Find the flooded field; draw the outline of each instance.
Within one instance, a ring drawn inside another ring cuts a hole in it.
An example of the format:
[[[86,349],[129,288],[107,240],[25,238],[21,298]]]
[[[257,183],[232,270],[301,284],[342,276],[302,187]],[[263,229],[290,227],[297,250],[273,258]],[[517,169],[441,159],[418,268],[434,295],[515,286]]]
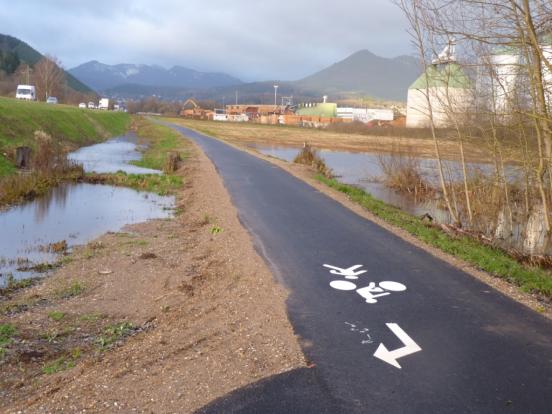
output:
[[[450,223],[450,217],[447,211],[441,208],[433,201],[418,201],[414,198],[400,194],[386,186],[383,182],[383,173],[379,157],[384,156],[372,153],[357,153],[323,150],[317,152],[341,182],[358,186],[364,189],[375,197],[415,215],[430,214],[441,222]],[[301,149],[295,148],[267,147],[254,147],[261,153],[292,162]],[[429,180],[437,183],[438,175],[434,160],[421,158],[420,165],[423,173]],[[459,173],[458,169],[452,168],[457,163],[447,162],[447,169],[454,174]]]
[[[318,154],[341,182],[357,186],[365,190],[376,198],[419,217],[428,213],[437,223],[452,224],[452,218],[445,208],[439,193],[432,197],[415,197],[414,195],[397,192],[385,184],[382,164],[393,155],[373,153],[356,153],[339,151],[319,150]],[[482,233],[495,241],[497,245],[529,255],[552,255],[551,243],[545,236],[544,222],[541,210],[535,209],[529,216],[515,205],[511,212],[503,210],[485,215],[481,214],[472,229]],[[421,173],[428,182],[439,188],[439,180],[437,160],[424,158],[415,158]],[[255,146],[251,146],[261,153],[291,162],[299,152],[299,148]],[[462,178],[461,163],[452,161],[443,161],[447,182],[460,182]],[[490,176],[494,173],[494,166],[490,164],[468,163],[468,171]],[[506,176],[513,181],[522,175],[517,166],[510,165],[506,166]]]
[[[20,279],[34,276],[59,259],[60,254],[52,244],[58,243],[69,248],[76,245],[83,244],[109,231],[118,231],[127,224],[139,223],[151,219],[172,217],[175,198],[119,187],[81,183],[77,184],[72,183],[61,185],[53,189],[45,196],[28,203],[0,212],[0,228],[2,232],[0,239],[0,286],[4,286],[11,279]],[[132,137],[123,137],[82,149],[72,154],[71,158],[83,163],[87,171],[105,172],[121,170],[130,173],[161,173],[154,170],[140,169],[127,163],[140,158],[140,154]]]

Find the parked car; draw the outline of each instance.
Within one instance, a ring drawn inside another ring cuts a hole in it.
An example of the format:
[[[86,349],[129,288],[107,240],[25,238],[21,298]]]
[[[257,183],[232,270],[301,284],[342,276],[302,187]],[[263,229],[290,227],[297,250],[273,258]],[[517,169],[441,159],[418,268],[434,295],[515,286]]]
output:
[[[96,106],[94,102],[90,101],[89,103],[88,101],[88,109],[96,109]]]
[[[36,86],[20,84],[22,85],[18,85],[16,92],[16,99],[29,100],[33,101],[36,100],[36,91],[35,87]]]
[[[81,109],[86,109],[87,107],[86,103],[79,103],[78,107]]]
[[[51,96],[47,98],[46,103],[49,104],[58,104],[58,100],[57,97],[51,97]]]

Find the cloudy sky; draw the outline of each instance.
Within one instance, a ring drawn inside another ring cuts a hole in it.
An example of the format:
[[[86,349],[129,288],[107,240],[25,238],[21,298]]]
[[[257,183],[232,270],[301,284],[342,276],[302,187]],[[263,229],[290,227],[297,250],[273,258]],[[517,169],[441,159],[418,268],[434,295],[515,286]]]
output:
[[[57,56],[67,69],[90,60],[98,60],[107,64],[126,63],[156,64],[167,67],[180,65],[200,70],[226,72],[246,80],[293,80],[308,75],[361,49],[367,49],[379,55],[389,57],[412,53],[404,18],[391,0],[282,0],[276,1],[256,0],[0,0],[0,32],[20,38],[42,52]]]

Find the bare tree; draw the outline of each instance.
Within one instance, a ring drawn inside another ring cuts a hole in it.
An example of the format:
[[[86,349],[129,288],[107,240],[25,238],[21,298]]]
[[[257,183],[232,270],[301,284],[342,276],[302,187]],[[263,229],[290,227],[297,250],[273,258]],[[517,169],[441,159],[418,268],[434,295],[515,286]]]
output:
[[[34,71],[32,67],[25,63],[24,63],[19,66],[19,67],[15,73],[15,76],[19,84],[33,84],[34,82]]]
[[[63,91],[63,86],[65,83],[65,74],[61,66],[61,62],[56,58],[52,56],[44,56],[34,67],[34,76],[37,92],[37,96],[42,97],[46,100],[50,96],[60,95]]]
[[[395,0],[409,19],[415,43],[426,70],[433,55],[450,39],[456,39],[461,46],[457,62],[475,82],[473,86],[474,104],[470,110],[466,109],[469,126],[460,125],[456,114],[458,107],[452,99],[448,89],[442,96],[433,96],[426,90],[428,117],[432,124],[432,134],[436,143],[436,156],[439,160],[438,142],[435,138],[433,112],[446,111],[457,135],[463,172],[463,191],[465,195],[465,211],[470,221],[476,221],[471,211],[475,202],[477,214],[482,211],[487,215],[497,213],[497,222],[504,224],[507,217],[511,227],[515,216],[522,212],[525,217],[538,217],[548,240],[552,229],[550,213],[552,200],[552,1],[545,0]],[[494,162],[494,173],[483,181],[478,178],[469,183],[463,140],[478,139],[488,150]],[[451,184],[451,200],[443,199],[449,210],[457,200]],[[512,161],[523,166],[521,170],[506,164]],[[441,187],[447,187],[441,175]]]
[[[424,71],[425,98],[428,110],[427,114],[432,137],[434,142],[434,146],[440,182],[444,200],[450,215],[455,223],[459,224],[459,218],[456,211],[452,206],[447,185],[445,180],[439,142],[436,132],[436,125],[434,117],[433,108],[434,103],[430,89],[431,75],[428,53],[431,53],[431,48],[428,49],[428,43],[431,43],[431,34],[427,29],[427,17],[422,6],[422,1],[418,0],[396,0],[396,4],[403,10],[410,24],[410,32],[414,46],[417,48]]]

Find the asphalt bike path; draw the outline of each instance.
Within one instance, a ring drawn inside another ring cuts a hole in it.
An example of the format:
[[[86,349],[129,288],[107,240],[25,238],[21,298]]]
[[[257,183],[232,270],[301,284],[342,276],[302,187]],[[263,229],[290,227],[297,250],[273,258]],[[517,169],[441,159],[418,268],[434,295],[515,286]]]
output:
[[[503,295],[469,275],[405,241],[352,211],[276,166],[224,143],[189,129],[172,125],[176,129],[199,144],[216,167],[239,213],[240,220],[252,235],[254,242],[276,276],[291,291],[287,305],[290,319],[312,368],[298,370],[275,377],[238,391],[205,408],[201,412],[268,412],[451,413],[552,413],[552,322]]]

